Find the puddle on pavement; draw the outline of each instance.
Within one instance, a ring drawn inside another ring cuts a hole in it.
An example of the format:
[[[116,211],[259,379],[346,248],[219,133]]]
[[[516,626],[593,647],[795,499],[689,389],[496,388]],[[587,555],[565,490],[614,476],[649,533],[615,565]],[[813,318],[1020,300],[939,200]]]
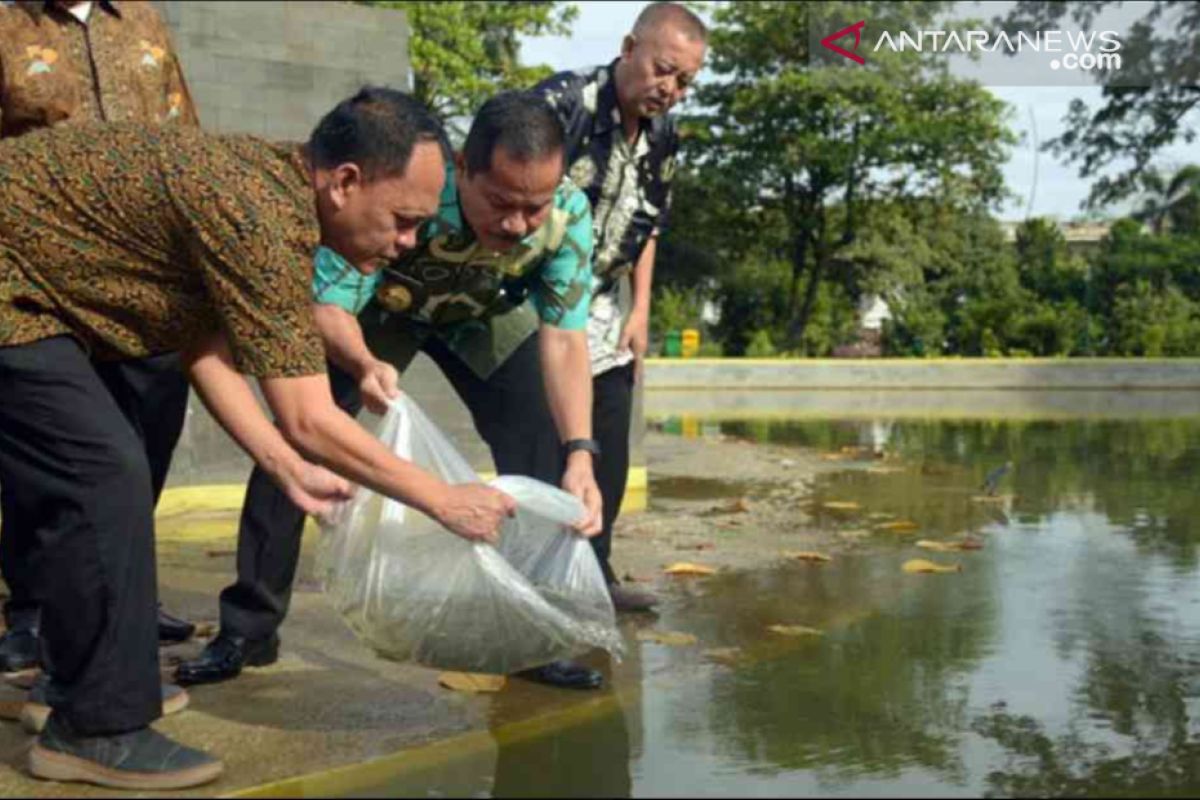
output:
[[[508,737],[500,721],[551,696],[503,692],[491,701],[496,724],[493,744],[471,756],[398,776],[362,794],[433,796],[866,795],[1195,795],[1200,792],[1200,495],[1193,484],[1200,464],[1200,420],[1156,421],[807,422],[775,426],[770,440],[830,450],[845,446],[882,446],[903,469],[880,472],[844,468],[818,477],[810,501],[859,504],[819,516],[815,523],[835,529],[891,517],[917,523],[915,533],[871,533],[857,549],[821,566],[800,563],[672,583],[658,619],[639,624],[696,635],[696,646],[673,647],[633,639],[634,623],[626,623],[632,653],[612,674],[611,702],[571,725],[536,735]],[[983,540],[984,550],[931,554],[914,546],[916,539],[950,539],[967,532]],[[940,575],[905,574],[900,565],[912,557],[963,565],[962,573]],[[978,500],[986,474],[1009,459],[1015,465],[997,487],[998,500]],[[821,635],[786,636],[769,631],[772,625],[805,626]]]
[[[651,474],[648,481],[648,492],[651,504],[661,500],[704,501],[741,497],[748,493],[756,484],[748,482],[681,476],[674,476],[658,478]]]

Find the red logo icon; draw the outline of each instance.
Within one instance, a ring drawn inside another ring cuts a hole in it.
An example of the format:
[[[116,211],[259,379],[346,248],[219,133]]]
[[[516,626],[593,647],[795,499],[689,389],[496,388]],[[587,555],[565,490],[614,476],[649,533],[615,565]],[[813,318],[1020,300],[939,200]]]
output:
[[[838,39],[853,33],[854,37],[853,49],[856,51],[861,41],[861,35],[866,21],[862,20],[825,37],[820,41],[821,45],[861,65],[865,63],[865,59],[861,56],[834,43]]]

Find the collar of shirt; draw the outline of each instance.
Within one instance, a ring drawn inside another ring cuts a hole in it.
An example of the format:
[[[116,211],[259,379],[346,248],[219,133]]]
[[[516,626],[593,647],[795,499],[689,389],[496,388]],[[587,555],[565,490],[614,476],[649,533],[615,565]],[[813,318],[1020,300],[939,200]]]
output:
[[[593,80],[598,84],[596,111],[593,121],[592,132],[593,138],[599,138],[613,130],[622,126],[622,114],[619,104],[616,81],[618,58],[596,70]],[[639,132],[647,136],[647,141],[654,136],[654,120],[646,118],[639,118]]]
[[[36,15],[44,14],[51,15],[65,15],[65,19],[76,19],[58,0],[35,0],[37,1],[24,4]],[[100,9],[120,19],[121,14],[117,0],[96,0],[93,4],[93,10]]]

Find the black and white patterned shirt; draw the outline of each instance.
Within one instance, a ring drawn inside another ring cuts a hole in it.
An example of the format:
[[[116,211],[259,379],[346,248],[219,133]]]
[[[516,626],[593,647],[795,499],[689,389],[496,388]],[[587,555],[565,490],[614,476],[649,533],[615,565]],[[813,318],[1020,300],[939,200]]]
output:
[[[566,137],[567,175],[587,196],[592,206],[595,243],[593,266],[594,285],[589,327],[589,341],[594,375],[631,362],[633,353],[616,349],[624,319],[618,304],[619,280],[632,270],[649,239],[665,229],[670,203],[670,191],[679,139],[674,119],[666,115],[649,119],[641,119],[637,138],[631,146],[625,139],[616,89],[615,62],[584,71],[556,73],[533,89],[543,95],[562,121]]]

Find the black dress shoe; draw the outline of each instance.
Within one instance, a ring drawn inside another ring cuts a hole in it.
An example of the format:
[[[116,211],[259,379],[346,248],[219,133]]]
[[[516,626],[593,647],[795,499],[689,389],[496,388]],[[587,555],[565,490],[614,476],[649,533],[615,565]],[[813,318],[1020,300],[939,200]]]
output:
[[[167,642],[174,643],[186,641],[192,636],[195,630],[195,624],[172,615],[163,610],[160,603],[158,609],[158,637],[160,642]]]
[[[15,673],[39,667],[38,646],[38,631],[36,627],[29,628],[20,627],[7,629],[0,638],[0,672],[9,673]]]
[[[252,640],[222,632],[208,644],[196,659],[181,662],[176,668],[175,681],[181,685],[191,685],[218,682],[237,677],[245,666],[266,666],[277,661],[280,641],[276,634],[266,639]]]
[[[564,688],[588,690],[601,688],[603,681],[603,677],[601,673],[570,661],[560,660],[538,667],[517,673],[518,676],[532,681]]]
[[[611,583],[608,588],[615,610],[620,613],[640,612],[652,610],[654,606],[658,604],[658,599],[652,594],[615,583]]]

